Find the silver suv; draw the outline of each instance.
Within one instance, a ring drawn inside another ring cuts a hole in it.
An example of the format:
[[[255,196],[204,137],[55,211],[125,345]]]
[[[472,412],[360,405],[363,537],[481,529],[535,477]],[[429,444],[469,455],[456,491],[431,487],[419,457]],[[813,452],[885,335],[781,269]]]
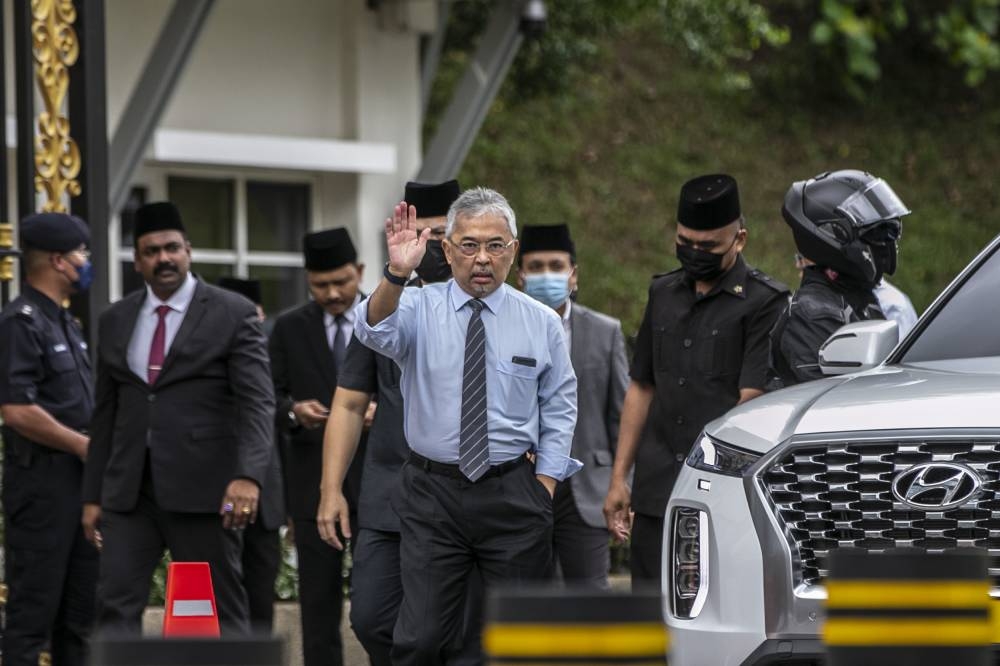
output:
[[[693,447],[668,505],[665,527],[663,575],[667,622],[672,633],[673,663],[682,666],[763,664],[804,665],[819,663],[828,554],[836,548],[860,548],[875,552],[894,547],[914,547],[936,552],[970,546],[989,550],[995,590],[1000,584],[1000,334],[1000,236],[961,273],[924,314],[912,332],[898,345],[895,322],[861,322],[843,327],[823,345],[820,364],[830,377],[762,396],[710,423]]]

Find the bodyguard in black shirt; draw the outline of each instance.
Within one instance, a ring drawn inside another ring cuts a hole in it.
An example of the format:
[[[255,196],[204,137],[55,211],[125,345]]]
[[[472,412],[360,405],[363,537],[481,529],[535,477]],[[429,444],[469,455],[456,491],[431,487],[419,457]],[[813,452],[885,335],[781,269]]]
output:
[[[632,528],[632,581],[660,581],[664,513],[673,484],[689,450],[704,425],[736,405],[763,393],[768,369],[768,334],[787,298],[787,288],[746,264],[741,254],[748,233],[741,215],[736,181],[728,175],[708,175],[690,180],[681,189],[676,239],[677,255],[683,268],[656,277],[651,285],[645,314],[638,333],[621,420],[617,452],[604,510],[609,529],[619,539],[628,528],[630,508],[635,513]],[[630,491],[625,479],[635,465],[634,491]]]
[[[36,666],[41,652],[49,651],[55,665],[85,665],[87,643],[94,620],[98,555],[94,546],[84,538],[80,522],[82,469],[90,440],[85,433],[94,405],[92,376],[87,346],[78,327],[62,304],[73,294],[88,289],[93,275],[87,249],[89,230],[81,219],[64,214],[44,213],[28,217],[19,226],[27,282],[18,297],[0,315],[0,414],[3,420],[4,464],[2,497],[6,524],[6,574],[10,591],[3,640],[4,666]]]

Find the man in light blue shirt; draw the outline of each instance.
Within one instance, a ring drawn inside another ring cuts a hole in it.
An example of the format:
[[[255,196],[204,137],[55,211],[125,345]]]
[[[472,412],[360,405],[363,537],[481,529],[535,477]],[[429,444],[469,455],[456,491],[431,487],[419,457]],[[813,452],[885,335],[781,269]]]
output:
[[[478,565],[487,586],[547,577],[551,569],[552,495],[556,484],[582,467],[569,456],[576,419],[576,383],[561,322],[555,311],[503,284],[518,250],[515,215],[500,193],[479,187],[463,193],[449,210],[444,249],[455,279],[404,292],[403,285],[423,257],[428,233],[416,233],[416,210],[400,203],[385,225],[389,257],[379,288],[357,309],[356,334],[362,343],[395,360],[401,368],[405,437],[412,450],[393,504],[401,523],[401,559],[404,600],[395,629],[392,656],[395,664],[441,664],[458,654],[465,582],[474,564]],[[534,452],[534,470],[527,455]]]

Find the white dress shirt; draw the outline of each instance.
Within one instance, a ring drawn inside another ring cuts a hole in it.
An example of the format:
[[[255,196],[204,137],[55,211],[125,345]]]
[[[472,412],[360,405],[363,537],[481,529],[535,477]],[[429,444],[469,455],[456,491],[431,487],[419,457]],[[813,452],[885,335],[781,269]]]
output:
[[[896,321],[898,325],[899,336],[900,340],[913,328],[917,321],[918,316],[908,296],[894,285],[884,279],[874,288],[874,293],[878,301],[880,308],[887,319]]]
[[[572,330],[570,318],[572,306],[572,300],[568,298],[565,304],[564,311],[561,316],[563,328],[566,335],[567,347],[572,351]]]
[[[165,302],[155,296],[148,284],[146,286],[146,297],[139,311],[135,327],[128,345],[127,356],[129,368],[144,381],[148,381],[148,366],[150,349],[158,320],[156,309],[161,305],[167,305],[170,309],[165,318],[165,329],[164,359],[169,353],[170,348],[193,298],[197,281],[194,275],[189,272],[184,282]]]
[[[361,300],[361,295],[357,294],[351,306],[341,315],[343,317],[339,326],[343,332],[342,338],[345,348],[349,343],[354,331],[355,309],[358,304]],[[336,317],[328,312],[324,310],[323,317],[328,344],[332,351],[336,333]]]

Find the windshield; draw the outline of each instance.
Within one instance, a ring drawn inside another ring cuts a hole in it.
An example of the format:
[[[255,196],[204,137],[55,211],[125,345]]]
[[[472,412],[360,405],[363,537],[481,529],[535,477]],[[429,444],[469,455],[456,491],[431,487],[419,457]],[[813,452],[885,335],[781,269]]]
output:
[[[902,363],[912,363],[939,360],[1000,356],[1000,341],[995,314],[1000,304],[1000,252],[995,249],[957,289],[918,334],[901,359]]]

